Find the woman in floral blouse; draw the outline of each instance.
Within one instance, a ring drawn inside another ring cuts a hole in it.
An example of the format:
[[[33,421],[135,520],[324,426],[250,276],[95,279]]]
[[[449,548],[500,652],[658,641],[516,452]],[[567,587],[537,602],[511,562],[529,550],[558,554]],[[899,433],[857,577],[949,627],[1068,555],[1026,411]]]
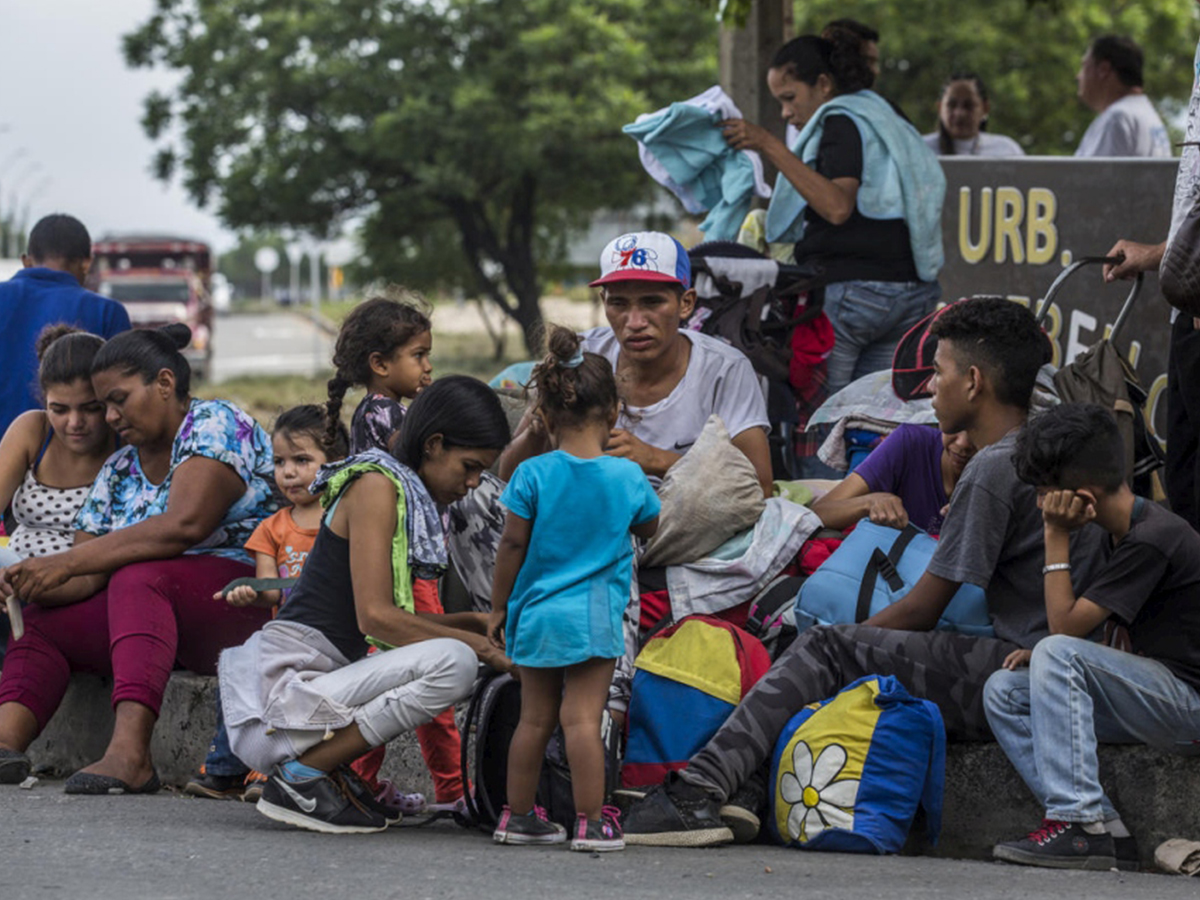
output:
[[[246,413],[224,401],[198,401],[189,397],[190,369],[179,351],[191,339],[187,326],[173,325],[162,329],[129,331],[109,341],[96,356],[92,371],[96,397],[106,404],[106,420],[125,445],[106,461],[75,521],[76,537],[71,550],[18,563],[0,573],[0,592],[27,603],[24,637],[10,642],[0,682],[0,783],[21,782],[31,768],[25,750],[57,710],[73,671],[112,675],[116,725],[105,756],[66,781],[68,794],[151,793],[160,787],[150,756],[150,739],[170,673],[177,664],[201,674],[214,674],[219,651],[243,642],[268,619],[266,609],[233,607],[212,597],[232,579],[255,574],[243,544],[259,521],[277,509],[271,491],[272,455],[269,437]]]

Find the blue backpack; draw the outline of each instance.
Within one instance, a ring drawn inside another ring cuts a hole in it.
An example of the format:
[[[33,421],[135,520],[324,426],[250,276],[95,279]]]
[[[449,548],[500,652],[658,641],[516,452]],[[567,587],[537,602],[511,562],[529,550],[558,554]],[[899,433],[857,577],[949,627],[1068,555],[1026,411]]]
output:
[[[925,808],[929,842],[936,844],[941,825],[945,764],[945,732],[940,712],[934,702],[912,698],[895,677],[871,675],[852,683],[832,698],[806,707],[787,723],[776,744],[771,767],[769,828],[777,842],[802,849],[882,854],[901,851],[919,805]]]
[[[815,624],[859,624],[903,597],[925,572],[937,546],[936,540],[912,524],[901,530],[872,523],[864,518],[832,554],[803,584],[796,599],[795,623],[800,633]],[[984,589],[964,582],[938,620],[937,628],[982,637],[994,637]]]

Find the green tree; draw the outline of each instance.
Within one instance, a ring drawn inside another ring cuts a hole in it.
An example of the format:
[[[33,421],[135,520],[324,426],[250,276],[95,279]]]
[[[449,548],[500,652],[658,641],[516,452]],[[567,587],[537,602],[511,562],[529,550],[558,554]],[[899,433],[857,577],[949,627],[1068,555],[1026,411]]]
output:
[[[827,21],[849,15],[880,31],[883,72],[877,88],[904,109],[923,133],[936,129],[936,102],[945,79],[954,71],[975,71],[989,86],[993,108],[989,128],[1017,138],[1030,154],[1071,154],[1095,114],[1076,99],[1074,77],[1090,38],[1109,32],[1128,34],[1146,50],[1145,76],[1147,93],[1168,120],[1186,104],[1193,79],[1192,61],[1197,38],[1197,6],[1194,0],[1156,0],[1152,3],[1129,0],[993,0],[964,3],[953,0],[856,0],[851,7],[841,0],[797,0],[793,7],[796,34],[819,32]],[[697,5],[719,13],[730,26],[745,20],[755,3],[773,3],[781,0],[695,0]],[[777,45],[764,47],[761,64],[763,75]]]
[[[1076,98],[1075,75],[1090,38],[1109,32],[1131,35],[1145,50],[1146,91],[1167,119],[1187,101],[1193,79],[1192,61],[1197,37],[1195,0],[1160,0],[1150,3],[1103,0],[1062,0],[1058,3],[1005,0],[968,4],[945,0],[898,3],[891,0],[857,0],[852,14],[880,31],[883,70],[878,89],[901,105],[923,133],[936,128],[935,105],[943,82],[954,71],[974,71],[987,82],[993,103],[989,129],[1017,138],[1030,154],[1072,154],[1094,114]],[[818,31],[825,22],[847,13],[845,5],[834,0],[807,0],[796,5],[796,33]]]
[[[134,67],[161,66],[183,74],[176,91],[147,98],[143,126],[160,143],[156,171],[165,180],[181,170],[186,189],[199,204],[212,204],[229,226],[261,230],[284,229],[326,234],[350,217],[361,217],[361,233],[377,274],[423,251],[433,237],[454,235],[465,276],[519,322],[531,348],[540,323],[538,261],[552,256],[595,209],[628,207],[650,190],[631,141],[619,129],[638,114],[696,92],[715,81],[715,20],[697,12],[694,0],[439,0],[290,0],[159,0],[152,16],[125,40],[126,60]]]

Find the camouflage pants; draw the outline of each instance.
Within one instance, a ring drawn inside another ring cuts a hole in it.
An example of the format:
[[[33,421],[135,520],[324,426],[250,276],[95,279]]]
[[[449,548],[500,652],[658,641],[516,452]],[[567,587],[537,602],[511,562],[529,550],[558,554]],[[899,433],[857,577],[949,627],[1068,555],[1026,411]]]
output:
[[[1008,642],[944,632],[913,632],[854,625],[813,627],[798,638],[746,696],[709,743],[691,758],[683,778],[725,800],[769,761],[779,735],[792,716],[809,703],[822,701],[857,679],[872,674],[895,676],[912,695],[934,701],[941,711],[949,738],[964,740],[992,740],[983,707],[983,689],[988,678],[1017,646]]]

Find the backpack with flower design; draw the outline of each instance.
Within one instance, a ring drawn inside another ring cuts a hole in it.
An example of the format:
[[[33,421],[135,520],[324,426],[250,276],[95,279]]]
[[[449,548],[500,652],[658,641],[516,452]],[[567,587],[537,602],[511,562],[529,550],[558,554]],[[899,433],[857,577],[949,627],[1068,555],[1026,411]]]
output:
[[[806,707],[790,720],[777,741],[771,769],[769,826],[777,842],[804,849],[883,854],[901,851],[919,805],[925,809],[929,841],[935,845],[941,824],[945,763],[945,732],[941,714],[934,702],[913,698],[895,677],[871,675],[854,682],[830,699]]]

